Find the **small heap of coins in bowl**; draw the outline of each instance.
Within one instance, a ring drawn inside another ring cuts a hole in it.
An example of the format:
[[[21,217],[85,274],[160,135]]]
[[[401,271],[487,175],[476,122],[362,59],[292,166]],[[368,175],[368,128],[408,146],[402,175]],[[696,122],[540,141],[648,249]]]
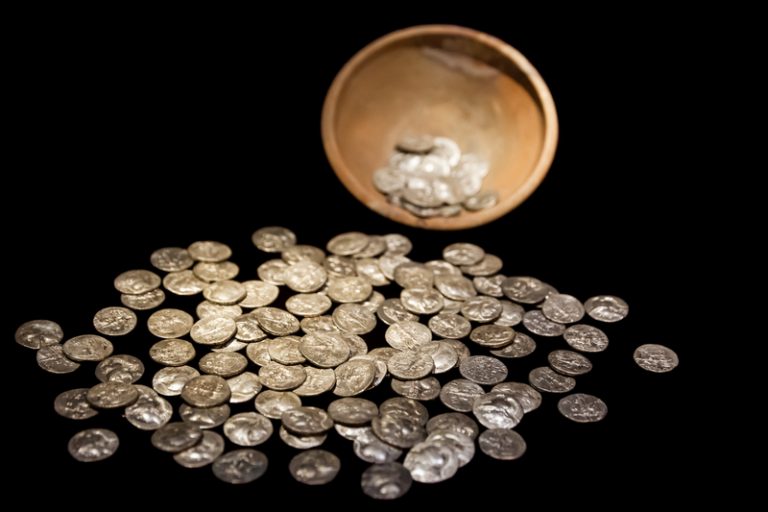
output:
[[[435,483],[449,479],[479,452],[498,460],[514,460],[526,453],[526,442],[514,428],[550,396],[558,398],[557,409],[566,419],[583,423],[601,421],[607,414],[607,404],[597,396],[574,391],[578,377],[593,369],[588,355],[605,350],[610,342],[605,332],[584,319],[607,324],[621,320],[629,313],[627,303],[615,296],[599,295],[582,302],[533,277],[502,275],[502,260],[474,244],[458,243],[444,247],[442,258],[422,263],[410,260],[411,240],[397,233],[377,237],[353,231],[336,236],[323,248],[298,244],[294,232],[282,227],[263,227],[252,235],[254,245],[272,256],[257,267],[258,279],[238,281],[239,266],[230,260],[232,249],[220,242],[198,241],[185,248],[165,247],[150,254],[151,269],[123,271],[113,280],[122,306],[107,306],[94,314],[92,332],[65,339],[61,326],[50,320],[31,320],[17,328],[16,342],[36,351],[38,366],[49,372],[66,375],[89,363],[95,365],[94,386],[63,391],[54,401],[54,410],[68,419],[97,421],[103,411],[118,409],[135,428],[152,432],[151,443],[186,468],[211,467],[214,477],[233,484],[247,484],[268,470],[268,455],[256,448],[274,435],[298,452],[289,463],[289,473],[299,482],[314,486],[331,482],[340,470],[341,458],[322,448],[329,435],[346,438],[356,456],[371,464],[360,476],[362,491],[371,498],[386,500],[403,496],[414,482]],[[119,447],[118,435],[106,428],[88,428],[71,437],[68,450],[77,461],[90,462],[109,458]],[[531,368],[527,382],[508,381],[508,365],[521,365],[537,347],[536,337],[564,339],[565,345],[548,353],[548,366]],[[669,372],[679,364],[675,353],[662,345],[640,345],[633,355],[639,367],[652,372]],[[114,354],[113,341],[142,325],[155,340],[146,353]],[[187,310],[161,307],[168,292],[198,302]],[[378,404],[368,398],[370,389],[389,386],[393,396]],[[153,375],[144,375],[146,356],[163,367]],[[430,417],[424,401],[442,404],[446,411]],[[326,407],[308,406],[322,396],[330,396]],[[379,325],[385,327],[383,339],[368,335]],[[176,410],[182,421],[170,421]]]

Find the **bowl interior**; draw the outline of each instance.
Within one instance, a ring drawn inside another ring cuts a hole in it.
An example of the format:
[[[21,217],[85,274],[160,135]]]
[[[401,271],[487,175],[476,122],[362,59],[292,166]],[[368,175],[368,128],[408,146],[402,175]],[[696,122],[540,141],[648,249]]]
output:
[[[373,210],[398,222],[431,229],[460,229],[484,224],[508,212],[530,195],[546,174],[554,154],[557,138],[557,119],[551,95],[538,73],[519,52],[492,36],[461,27],[445,26],[423,26],[392,33],[370,44],[349,61],[336,78],[329,92],[323,111],[323,139],[329,159],[337,175],[354,195]],[[475,212],[465,211],[454,217],[420,218],[389,202],[373,185],[372,174],[386,165],[398,140],[407,135],[429,135],[450,137],[458,143],[463,153],[474,153],[489,161],[490,170],[483,182],[483,191],[496,191],[500,197],[496,206]]]

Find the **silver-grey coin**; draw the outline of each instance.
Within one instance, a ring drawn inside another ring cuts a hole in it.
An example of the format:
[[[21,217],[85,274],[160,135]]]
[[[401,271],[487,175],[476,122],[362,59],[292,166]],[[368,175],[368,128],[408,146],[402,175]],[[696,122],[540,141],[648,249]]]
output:
[[[551,367],[559,373],[569,376],[578,376],[588,373],[592,368],[592,364],[588,358],[578,353],[567,350],[556,350],[548,353],[548,361]]]
[[[461,314],[470,320],[481,323],[486,323],[491,322],[498,318],[502,311],[502,306],[500,301],[496,298],[485,296],[477,296],[466,300],[461,308]]]
[[[339,471],[341,466],[341,462],[337,456],[327,451],[319,449],[314,449],[302,452],[293,457],[289,464],[289,470],[294,479],[301,483],[309,485],[323,485],[329,483],[335,478]]]
[[[440,340],[440,343],[450,346],[457,354],[459,363],[471,355],[469,348],[462,342],[457,340],[451,339]]]
[[[441,390],[441,386],[439,380],[433,376],[420,379],[412,380],[402,380],[395,378],[391,378],[391,387],[396,393],[404,397],[416,400],[432,400],[438,397]]]
[[[517,325],[522,321],[525,311],[523,307],[508,300],[501,300],[502,307],[502,311],[499,317],[494,323],[497,325],[501,325],[511,327]]]
[[[497,357],[506,358],[518,358],[527,356],[534,352],[536,348],[536,343],[531,337],[524,333],[516,332],[514,339],[511,343],[500,349],[490,351],[491,354]]]
[[[264,390],[257,395],[255,401],[255,407],[258,412],[267,417],[273,419],[281,419],[283,412],[302,406],[301,398],[293,392],[283,392],[268,390]]]
[[[230,403],[242,403],[251,400],[261,391],[262,387],[261,383],[257,375],[251,372],[247,371],[226,380],[231,392]]]
[[[377,259],[371,258],[360,258],[355,260],[356,271],[357,275],[365,278],[370,282],[372,286],[387,286],[390,282],[381,270]]]
[[[334,429],[342,438],[349,440],[354,441],[362,436],[366,436],[369,434],[374,438],[371,427],[367,426],[359,427],[352,427],[336,423],[334,425]],[[398,452],[402,453],[398,448]]]
[[[426,432],[422,424],[414,418],[387,414],[383,414],[372,419],[372,430],[379,439],[390,445],[400,448],[409,448],[423,441],[426,437]]]
[[[314,448],[323,444],[327,438],[327,434],[309,435],[297,435],[288,431],[284,426],[280,426],[279,431],[279,436],[284,443],[293,448],[305,450],[307,449]]]
[[[198,443],[202,437],[202,430],[193,424],[185,422],[171,422],[154,431],[151,437],[151,442],[154,447],[163,451],[171,453],[177,453],[190,447]]]
[[[50,373],[59,374],[71,373],[79,368],[80,364],[69,359],[64,353],[62,346],[57,344],[42,346],[36,353],[36,359],[39,366],[44,370]]]
[[[447,298],[457,301],[464,301],[476,296],[477,291],[472,281],[461,275],[454,275],[450,274],[441,276],[435,278],[435,286],[439,292]]]
[[[307,334],[313,334],[319,332],[339,332],[338,328],[331,317],[326,315],[315,317],[303,318],[300,323],[301,330]]]
[[[582,319],[585,312],[584,307],[578,299],[570,295],[564,294],[550,294],[545,300],[541,307],[542,313],[549,319],[555,322],[567,324],[576,322]]]
[[[461,270],[466,274],[474,276],[490,276],[500,271],[503,265],[503,261],[499,257],[492,254],[488,254],[486,253],[481,260],[473,264],[461,266]]]
[[[269,354],[269,340],[265,340],[265,341],[249,343],[246,347],[246,355],[252,362],[259,366],[263,366],[271,361]]]
[[[522,406],[524,413],[528,413],[538,408],[542,402],[542,397],[540,393],[528,384],[516,382],[503,382],[496,385],[492,388],[492,392],[499,392],[507,394],[513,397]]]
[[[566,393],[572,390],[575,386],[577,382],[573,378],[559,374],[548,367],[540,367],[532,370],[529,374],[529,382],[535,388],[540,391],[555,393]]]
[[[136,295],[145,293],[158,288],[161,284],[161,278],[156,274],[147,270],[131,270],[123,273],[116,277],[114,281],[114,287],[120,292],[124,294],[131,294]]]
[[[442,277],[451,276],[461,276],[462,274],[461,270],[456,266],[444,260],[432,260],[425,263],[424,265],[428,268],[432,270],[435,277],[435,279]]]
[[[134,426],[142,430],[156,430],[169,422],[173,413],[173,408],[169,402],[160,396],[151,388],[141,385],[135,385],[139,395],[137,401],[125,408],[125,418]]]
[[[102,360],[96,367],[95,374],[98,380],[102,382],[119,382],[129,384],[136,382],[143,376],[145,368],[141,360],[134,356],[126,354],[113,355]]]
[[[204,431],[201,440],[196,445],[176,453],[173,457],[176,462],[182,466],[188,468],[199,468],[211,464],[224,452],[225,444],[223,437],[216,432],[208,431]]]
[[[42,347],[60,343],[63,338],[63,331],[59,324],[49,320],[32,320],[25,323],[18,327],[15,333],[15,341],[22,346],[36,350]]]
[[[183,296],[189,296],[199,294],[207,287],[207,283],[196,276],[192,270],[184,270],[182,271],[168,273],[163,279],[162,284],[168,291],[176,295]]]
[[[227,483],[236,484],[244,484],[249,483],[261,477],[267,471],[268,463],[268,459],[262,452],[252,449],[238,449],[226,453],[215,460],[212,465],[212,469],[215,476],[219,479]]]
[[[118,382],[104,382],[96,385],[89,389],[86,395],[86,399],[91,406],[101,409],[111,409],[125,407],[136,401],[139,395],[137,388],[131,384],[127,384]]]
[[[224,435],[232,442],[237,445],[247,447],[260,445],[266,441],[273,434],[273,426],[270,420],[266,417],[256,412],[246,412],[233,415],[225,422],[223,427]]]
[[[494,357],[478,355],[479,356],[471,356],[462,361],[459,366],[460,374],[467,379],[482,385],[491,385],[500,383],[506,379],[508,372],[507,368],[504,363]]]
[[[152,388],[160,394],[164,396],[176,396],[180,395],[186,383],[191,379],[200,375],[198,370],[189,366],[184,365],[182,366],[161,368],[153,377],[152,382]]]
[[[409,134],[399,138],[395,146],[396,150],[404,153],[427,154],[435,147],[435,142],[433,137],[426,135],[415,135]]]
[[[148,310],[156,308],[164,302],[166,297],[164,291],[159,288],[139,295],[121,294],[120,299],[123,305],[134,310]]]
[[[427,436],[426,442],[444,445],[453,451],[457,457],[459,468],[463,467],[471,461],[475,454],[475,447],[473,438],[467,436],[463,434],[450,430],[438,430],[431,433]]]
[[[478,384],[469,380],[463,379],[455,379],[445,384],[440,391],[440,399],[444,405],[452,410],[462,412],[468,412],[472,411],[474,401],[485,393],[482,387]]]
[[[611,323],[620,321],[627,316],[629,308],[628,304],[622,299],[616,296],[604,295],[599,295],[588,299],[584,305],[587,314],[592,318],[599,321]]]
[[[60,393],[54,400],[54,409],[60,415],[67,418],[77,420],[82,420],[90,418],[98,414],[98,411],[90,406],[86,399],[88,388],[78,388]]]
[[[189,379],[184,385],[181,391],[181,396],[184,401],[195,407],[213,407],[228,402],[231,395],[231,391],[227,382],[223,377],[216,375],[201,375]]]
[[[364,301],[359,304],[365,308],[368,312],[375,315],[379,308],[383,303],[385,299],[381,293],[377,291],[373,291],[369,297]]]
[[[407,288],[402,291],[400,296],[401,302],[407,310],[417,314],[424,314],[426,315],[438,313],[444,307],[444,301],[442,295],[434,288]]]
[[[101,361],[113,353],[113,346],[110,341],[100,336],[87,334],[74,337],[63,343],[62,347],[65,355],[71,360],[80,362],[85,361]]]
[[[247,358],[241,354],[236,352],[210,352],[202,357],[198,364],[199,368],[203,373],[215,375],[225,378],[233,377],[243,372],[248,364]]]
[[[412,262],[409,258],[403,255],[394,254],[387,252],[379,258],[379,266],[382,272],[388,279],[393,280],[394,278],[395,269],[402,264]]]
[[[580,423],[588,423],[601,421],[607,414],[607,406],[604,401],[597,397],[592,395],[581,393],[575,393],[566,396],[560,399],[557,406],[559,412],[568,419]]]
[[[116,434],[111,430],[99,428],[93,428],[81,431],[74,435],[70,440],[68,444],[68,451],[73,458],[81,462],[93,462],[103,460],[113,455],[119,447],[119,440]]]
[[[410,471],[413,480],[423,483],[435,483],[444,481],[454,476],[458,468],[458,458],[455,452],[446,445],[424,441],[413,446],[406,456],[403,464],[405,468]]]
[[[297,318],[293,315],[284,310],[272,307],[263,307],[255,309],[252,313],[258,321],[261,328],[268,333],[277,336],[284,336],[292,334],[296,332],[300,329],[300,324]]]
[[[523,319],[523,324],[531,333],[542,336],[549,337],[562,336],[566,329],[566,326],[562,324],[552,321],[545,317],[543,313],[539,310],[530,310],[525,313]]]
[[[485,255],[485,251],[483,249],[476,245],[468,243],[455,243],[446,247],[443,251],[443,259],[450,263],[458,266],[465,265],[473,265],[481,261]]]
[[[333,421],[347,425],[356,426],[369,424],[373,417],[378,416],[378,408],[376,404],[370,400],[353,397],[348,397],[335,400],[328,405],[328,413]]]
[[[402,464],[395,462],[380,464],[375,464],[369,467],[362,473],[361,480],[361,486],[364,493],[370,497],[379,500],[391,500],[399,498],[406,494],[410,488],[412,483],[412,478],[410,473]]]
[[[225,404],[213,407],[207,407],[203,408],[193,407],[182,403],[179,407],[179,415],[184,422],[190,423],[202,429],[210,429],[221,425],[231,416],[231,410],[229,405]]]
[[[325,433],[333,427],[333,421],[328,413],[324,410],[316,407],[306,406],[301,406],[284,412],[281,417],[282,424],[291,432],[298,435],[316,435]]]
[[[601,330],[595,327],[584,324],[577,324],[567,328],[563,334],[564,338],[569,345],[576,350],[583,352],[587,352],[591,353],[604,351],[608,347],[609,340],[606,334]]]
[[[357,335],[342,332],[341,335],[350,348],[350,358],[357,356],[361,356],[367,354],[369,350],[367,344],[363,338]]]
[[[178,309],[166,308],[155,312],[147,319],[147,327],[151,334],[160,338],[179,338],[189,333],[194,323],[193,317],[184,311]]]
[[[665,373],[674,370],[679,364],[679,359],[676,353],[672,350],[665,346],[656,344],[645,344],[640,346],[634,351],[633,356],[634,361],[643,369],[655,373]]]
[[[194,359],[196,353],[193,344],[185,340],[184,339],[165,339],[161,340],[150,347],[149,355],[152,360],[160,364],[167,366],[180,366],[185,364]]]
[[[469,211],[477,211],[491,208],[497,204],[498,200],[498,194],[492,191],[488,191],[469,197],[463,202],[463,206]]]
[[[151,254],[150,259],[151,264],[158,269],[167,272],[179,271],[189,269],[194,263],[194,261],[186,249],[177,247],[167,247],[158,249]]]
[[[517,432],[507,429],[489,429],[482,433],[478,440],[478,444],[481,450],[487,455],[495,459],[502,460],[514,460],[519,458],[525,453],[527,446],[525,440]]]
[[[418,352],[424,353],[430,355],[434,363],[433,374],[439,374],[444,373],[456,367],[459,361],[458,354],[452,345],[445,342],[448,340],[442,340],[438,341],[433,341],[419,347]]]
[[[507,278],[502,284],[502,288],[505,295],[510,299],[516,302],[526,304],[535,304],[544,300],[554,289],[549,285],[535,278],[526,276],[513,276]]]
[[[480,432],[479,426],[475,421],[465,414],[456,412],[450,412],[431,417],[426,426],[427,433],[430,434],[436,431],[449,431],[456,432],[474,440]]]
[[[222,345],[217,346],[211,349],[214,353],[229,352],[238,352],[247,347],[249,343],[233,338],[228,341]]]
[[[427,408],[421,403],[412,399],[400,397],[396,397],[385,400],[379,407],[380,415],[389,415],[414,419],[421,425],[425,425],[429,417]]]
[[[359,432],[354,436],[353,443],[353,451],[358,458],[369,463],[382,464],[394,461],[402,455],[402,450],[386,443],[378,438],[373,432],[371,428],[365,428],[363,431]]]
[[[290,230],[286,228],[277,226],[268,226],[256,230],[252,235],[252,242],[259,250],[270,253],[281,252],[296,244],[297,239],[295,234]]]
[[[416,321],[401,321],[393,324],[388,327],[385,333],[385,339],[390,346],[398,350],[417,350],[419,346],[423,345],[431,341],[432,337],[432,333],[428,327]]]
[[[498,298],[504,297],[503,291],[501,286],[506,277],[506,276],[499,274],[491,276],[480,276],[474,277],[472,281],[474,286],[478,293]]]
[[[515,427],[522,419],[524,414],[524,410],[522,406],[513,395],[499,391],[492,391],[477,398],[473,405],[473,412],[475,416],[482,425],[488,428],[503,428],[510,429]]]
[[[479,345],[491,349],[499,349],[512,343],[516,335],[515,331],[510,327],[503,326],[495,324],[488,324],[475,327],[470,334],[470,339]]]
[[[223,261],[228,259],[231,257],[232,253],[231,249],[225,244],[215,241],[198,241],[191,244],[187,249],[191,257],[196,261],[215,262]]]

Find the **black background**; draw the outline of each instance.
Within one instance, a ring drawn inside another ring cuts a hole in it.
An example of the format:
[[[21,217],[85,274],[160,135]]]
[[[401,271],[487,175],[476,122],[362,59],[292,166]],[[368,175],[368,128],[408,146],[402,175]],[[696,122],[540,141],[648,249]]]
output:
[[[684,482],[690,432],[687,379],[694,352],[676,298],[687,285],[695,225],[691,133],[695,127],[694,83],[700,70],[691,54],[705,43],[676,21],[657,16],[603,21],[587,12],[584,20],[554,27],[546,12],[512,17],[488,10],[471,14],[444,8],[426,15],[404,11],[295,19],[289,22],[264,16],[253,20],[196,22],[124,23],[111,18],[99,23],[59,23],[55,16],[24,22],[10,48],[11,106],[14,112],[9,183],[5,186],[6,292],[11,304],[5,315],[9,386],[5,395],[13,482],[43,479],[46,493],[113,495],[156,493],[160,499],[183,505],[221,492],[228,503],[262,499],[372,505],[359,491],[359,475],[366,465],[353,456],[350,443],[331,435],[326,447],[342,456],[342,471],[331,485],[312,489],[291,481],[286,464],[293,452],[275,437],[260,448],[270,456],[270,469],[261,480],[243,487],[228,486],[214,479],[209,468],[187,471],[149,445],[149,433],[137,431],[113,412],[79,423],[56,416],[51,403],[62,390],[95,384],[92,363],[67,376],[50,375],[36,367],[34,353],[10,342],[15,326],[34,317],[59,321],[67,337],[92,331],[91,317],[99,308],[120,303],[111,281],[122,270],[149,267],[148,256],[156,248],[212,238],[231,245],[243,279],[254,278],[256,266],[267,258],[250,244],[250,234],[260,226],[283,225],[295,231],[301,243],[323,246],[334,233],[356,230],[374,233],[400,232],[413,239],[415,260],[439,258],[442,247],[456,241],[474,242],[504,259],[506,275],[534,275],[581,299],[604,292],[621,296],[630,303],[630,316],[622,323],[602,326],[612,340],[607,352],[591,356],[596,369],[578,380],[577,391],[599,394],[610,406],[607,420],[595,425],[575,425],[556,413],[557,397],[545,396],[544,406],[524,419],[518,430],[528,441],[528,452],[520,461],[501,463],[479,454],[449,482],[433,485],[415,484],[403,502],[449,504],[464,498],[499,501],[509,507],[534,495],[548,504],[654,502],[659,493],[678,493]],[[460,232],[426,232],[397,225],[367,210],[344,189],[326,162],[319,131],[321,103],[336,72],[360,47],[392,30],[420,23],[456,23],[487,31],[514,45],[537,67],[553,93],[560,121],[560,144],[550,174],[529,200],[507,216],[484,227]],[[91,465],[75,462],[66,452],[67,439],[81,428],[104,425],[118,432],[122,446],[112,459]],[[668,375],[654,375],[636,368],[630,355],[642,343],[664,343],[678,352],[682,366]],[[565,348],[564,341],[540,339],[538,352],[526,360],[512,361],[510,379],[523,380],[531,368],[544,364],[549,348]],[[114,339],[116,351],[145,356],[153,339],[141,329],[125,339]],[[150,364],[141,383],[148,384],[156,368]],[[195,301],[168,301],[166,305],[193,305]]]

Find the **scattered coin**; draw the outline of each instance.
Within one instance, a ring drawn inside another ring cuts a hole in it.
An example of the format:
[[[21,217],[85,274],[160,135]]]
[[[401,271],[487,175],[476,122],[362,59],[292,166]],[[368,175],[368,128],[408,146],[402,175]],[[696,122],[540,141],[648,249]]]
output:
[[[568,327],[564,332],[563,336],[567,343],[576,350],[584,352],[601,352],[607,348],[609,341],[607,335],[599,329],[585,324],[579,324]]]
[[[484,385],[493,385],[503,381],[507,377],[508,371],[505,365],[499,360],[493,357],[487,356],[470,356],[460,363],[459,369],[462,376],[474,382]]]
[[[126,294],[121,294],[121,303],[127,307],[136,310],[148,310],[156,308],[165,301],[165,293],[160,288],[141,294],[136,295]]]
[[[90,388],[86,395],[87,402],[94,407],[101,409],[111,409],[123,407],[130,405],[138,399],[139,393],[138,389],[134,385],[118,382],[102,382]]]
[[[627,303],[622,299],[618,297],[607,295],[593,296],[585,302],[584,306],[586,311],[589,316],[596,320],[610,323],[619,321],[623,319],[627,316],[629,308]]]
[[[161,280],[159,276],[151,271],[143,270],[132,270],[120,274],[114,281],[114,286],[120,293],[136,295],[147,293],[157,288],[161,285]]]
[[[148,318],[147,323],[148,330],[154,335],[160,338],[179,338],[189,333],[194,323],[193,317],[189,314],[182,310],[169,308],[156,311]]]
[[[113,455],[119,447],[119,440],[116,434],[110,430],[99,428],[93,428],[81,431],[74,435],[70,440],[68,444],[68,449],[71,456],[75,459],[81,462],[91,462],[103,460]]]
[[[101,361],[110,355],[113,351],[113,346],[110,341],[100,336],[94,335],[81,335],[68,339],[62,346],[65,355],[71,360],[80,362],[85,361]]]
[[[268,463],[268,459],[262,452],[252,449],[238,449],[226,453],[215,460],[212,465],[212,469],[215,476],[219,479],[227,483],[236,484],[244,484],[249,483],[261,477],[267,471]]]
[[[63,374],[70,373],[76,370],[80,367],[79,363],[73,361],[66,356],[61,345],[55,344],[41,347],[36,354],[36,359],[39,366],[44,370],[50,373],[59,374]]]
[[[144,373],[144,366],[141,360],[134,356],[125,354],[111,356],[104,359],[97,365],[95,374],[98,380],[102,382],[118,382],[126,384],[131,384],[139,380]]]
[[[551,367],[557,372],[567,376],[578,376],[588,373],[592,368],[592,364],[589,359],[582,355],[572,351],[566,350],[556,350],[548,353],[548,361]]]
[[[168,247],[155,250],[150,257],[150,261],[153,266],[158,269],[167,272],[171,272],[185,270],[193,266],[194,261],[186,249],[175,247]]]
[[[291,474],[298,482],[310,485],[321,485],[326,484],[333,480],[339,472],[341,463],[337,456],[327,451],[318,449],[314,449],[300,453],[292,458],[289,464],[289,469]]]
[[[656,373],[665,373],[671,371],[677,367],[679,363],[678,355],[670,349],[662,345],[654,344],[646,344],[638,347],[634,352],[633,357],[638,366],[648,371]]]
[[[49,320],[34,320],[23,323],[16,331],[15,336],[15,341],[22,346],[36,350],[46,346],[53,345],[60,343],[63,338],[63,332],[61,327],[56,323]]]
[[[592,395],[581,393],[575,393],[567,396],[560,399],[557,406],[560,413],[567,418],[575,422],[582,423],[588,423],[600,421],[607,415],[607,406],[604,401],[597,397]]]
[[[480,436],[478,440],[478,444],[481,450],[487,455],[495,459],[502,460],[514,460],[519,458],[525,453],[527,446],[522,436],[513,430],[497,428],[493,428],[485,431]]]
[[[88,388],[79,388],[60,393],[56,398],[54,402],[54,408],[57,413],[67,418],[77,420],[82,420],[90,418],[97,415],[98,411],[90,406],[86,398]]]
[[[246,412],[231,416],[224,424],[224,435],[233,443],[240,446],[256,446],[265,442],[273,434],[273,427],[271,421],[266,417],[256,412]]]
[[[390,462],[382,464],[375,464],[366,469],[363,473],[361,479],[361,486],[365,494],[375,499],[384,500],[388,500],[397,499],[407,493],[412,484],[412,480],[410,472],[402,465],[396,462]]]
[[[199,468],[213,463],[224,451],[225,445],[223,437],[216,432],[208,431],[204,431],[200,442],[186,449],[174,454],[173,459],[185,468]]]

